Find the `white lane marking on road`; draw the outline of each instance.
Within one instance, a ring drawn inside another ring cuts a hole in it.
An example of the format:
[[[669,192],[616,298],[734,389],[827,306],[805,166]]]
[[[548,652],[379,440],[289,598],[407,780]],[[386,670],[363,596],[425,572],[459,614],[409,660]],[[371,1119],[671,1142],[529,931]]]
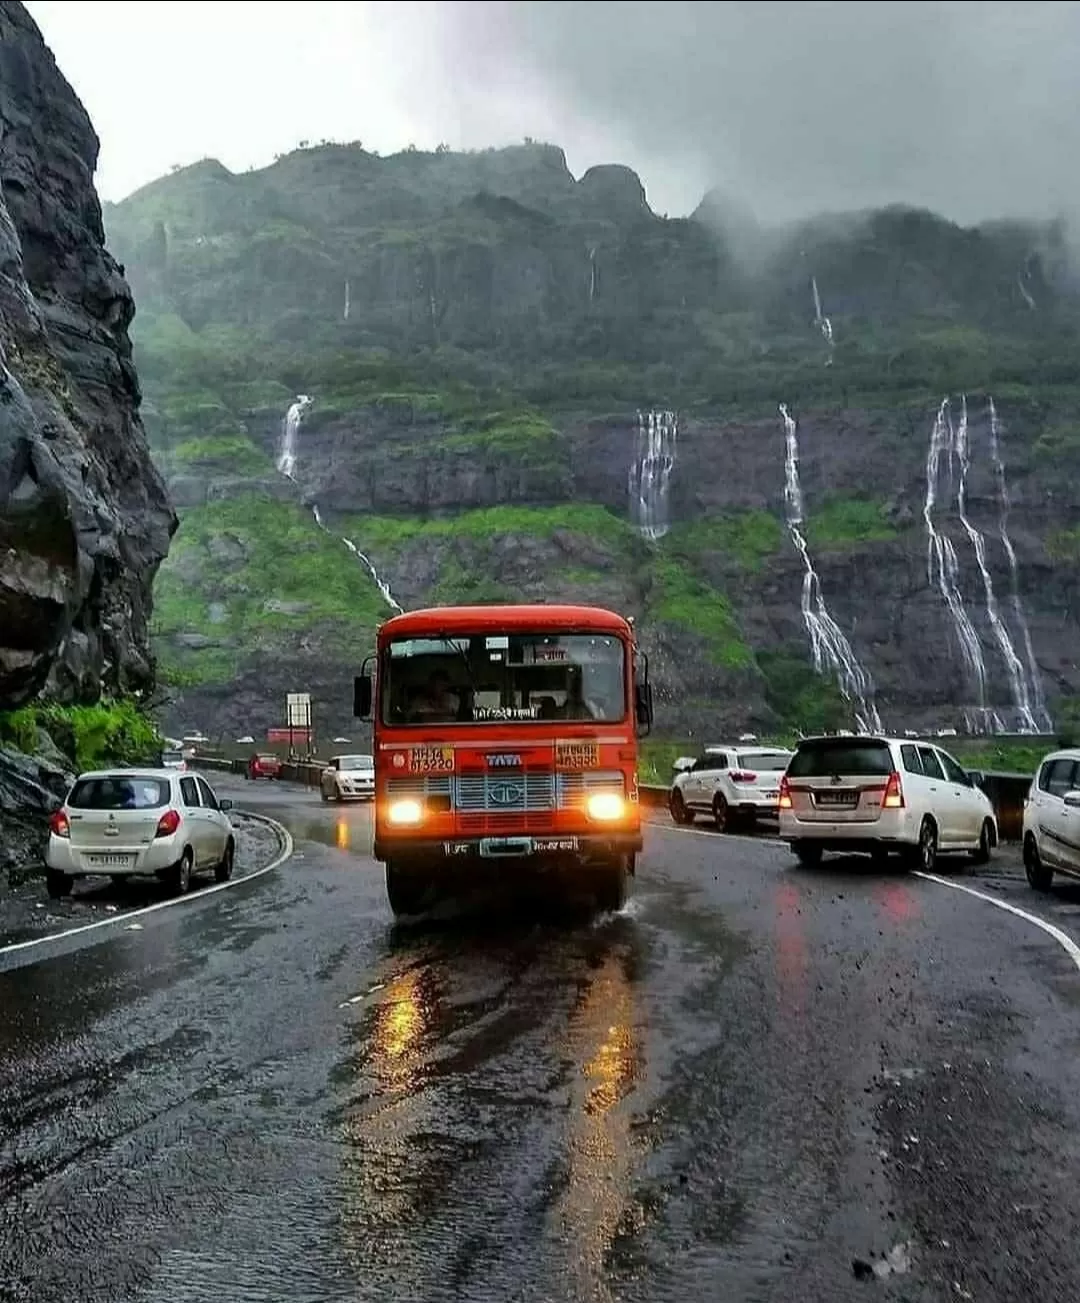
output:
[[[132,925],[131,920],[178,905],[204,899],[212,895],[262,877],[289,859],[293,852],[293,839],[287,829],[275,820],[265,815],[242,811],[244,817],[265,823],[274,829],[281,843],[281,851],[271,863],[249,874],[184,895],[116,915],[106,919],[0,947],[0,956],[16,953],[68,939],[74,936],[108,927],[136,930],[142,925]]]
[[[995,906],[1028,922],[1054,938],[1063,948],[1078,970],[1080,970],[1080,946],[1061,929],[1043,918],[1002,900],[973,888],[933,874],[917,870],[912,875],[964,893]]]
[[[709,838],[720,842],[732,840],[744,841],[760,845],[786,845],[779,837],[732,833],[728,832],[723,833],[665,823],[658,820],[644,819],[643,825],[665,831],[698,836]]]

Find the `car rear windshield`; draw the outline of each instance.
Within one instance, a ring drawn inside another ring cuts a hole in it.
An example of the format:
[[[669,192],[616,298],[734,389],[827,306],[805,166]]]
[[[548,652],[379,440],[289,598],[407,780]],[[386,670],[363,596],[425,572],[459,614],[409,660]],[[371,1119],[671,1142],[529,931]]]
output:
[[[789,777],[872,776],[888,775],[893,769],[890,749],[885,742],[846,740],[825,740],[799,745],[787,768]]]
[[[65,802],[70,808],[92,810],[134,810],[159,808],[169,803],[170,795],[169,782],[149,776],[127,775],[121,777],[78,779]]]
[[[175,763],[183,760],[183,753],[179,749],[175,750],[168,750],[163,752],[163,763]]]
[[[752,770],[775,771],[784,771],[787,767],[790,755],[749,752],[741,752],[737,757],[739,766]]]

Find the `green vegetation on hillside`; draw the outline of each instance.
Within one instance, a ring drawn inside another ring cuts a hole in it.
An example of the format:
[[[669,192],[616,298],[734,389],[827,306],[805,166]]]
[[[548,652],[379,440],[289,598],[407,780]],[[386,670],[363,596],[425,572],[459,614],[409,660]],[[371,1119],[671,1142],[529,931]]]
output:
[[[30,754],[38,749],[40,731],[44,731],[79,771],[124,764],[155,763],[163,742],[154,722],[138,703],[126,699],[114,700],[105,699],[95,704],[68,706],[39,702],[11,712],[0,712],[0,740]]]
[[[809,546],[815,550],[841,549],[871,542],[888,540],[897,536],[898,531],[886,517],[886,503],[860,498],[832,498],[812,510],[806,521],[806,535]]]
[[[239,659],[269,648],[280,650],[282,636],[298,635],[316,625],[327,651],[366,638],[388,610],[366,569],[351,555],[340,540],[317,529],[309,514],[297,505],[251,494],[187,510],[156,584],[154,630],[166,682],[220,682],[232,677]]]
[[[654,621],[677,626],[706,640],[708,658],[717,665],[732,670],[748,669],[754,665],[753,652],[743,638],[735,613],[727,598],[672,560],[658,559],[652,568],[653,585],[649,595],[648,613]]]
[[[1053,560],[1076,563],[1080,564],[1080,526],[1069,529],[1060,529],[1049,535],[1046,540],[1046,549],[1048,554]]]
[[[758,572],[783,546],[785,533],[782,522],[772,513],[762,510],[747,509],[718,515],[699,517],[695,520],[677,523],[664,541],[664,547],[679,557],[694,557],[706,553],[717,553],[750,572]]]

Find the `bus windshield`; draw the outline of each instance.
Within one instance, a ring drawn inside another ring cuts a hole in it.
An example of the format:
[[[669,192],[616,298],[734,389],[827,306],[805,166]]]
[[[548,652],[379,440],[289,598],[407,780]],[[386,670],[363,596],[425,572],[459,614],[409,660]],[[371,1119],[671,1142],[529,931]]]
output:
[[[617,636],[597,634],[471,634],[467,632],[446,636],[391,639],[384,653],[380,673],[381,720],[386,725],[417,725],[506,721],[527,723],[563,720],[591,720],[616,723],[627,716],[627,656],[624,644]]]

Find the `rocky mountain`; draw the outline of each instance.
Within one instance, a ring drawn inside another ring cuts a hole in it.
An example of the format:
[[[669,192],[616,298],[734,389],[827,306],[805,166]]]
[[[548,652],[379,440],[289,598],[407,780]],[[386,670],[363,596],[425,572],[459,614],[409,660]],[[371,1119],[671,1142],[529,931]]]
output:
[[[152,463],[139,415],[140,393],[127,332],[134,311],[130,290],[105,244],[101,212],[92,182],[99,144],[84,109],[56,66],[34,23],[20,4],[0,2],[0,558],[0,712],[21,705],[47,686],[56,702],[95,701],[102,691],[138,695],[154,681],[149,632],[152,584],[176,524],[161,477]],[[36,763],[0,751],[0,817],[46,803],[62,757]],[[14,832],[4,823],[0,840],[10,852]]]
[[[110,246],[126,266],[139,307],[133,331],[153,452],[184,523],[156,588],[155,643],[176,692],[172,723],[254,733],[281,717],[286,690],[311,689],[325,733],[348,727],[348,681],[392,605],[541,597],[602,602],[635,615],[652,660],[665,733],[844,725],[855,715],[905,727],[935,721],[983,730],[1061,722],[1079,706],[1080,300],[1062,227],[1006,224],[963,230],[929,213],[900,209],[827,217],[784,230],[761,230],[722,195],[709,195],[689,220],[653,214],[637,176],[623,167],[598,167],[575,180],[558,148],[530,143],[507,150],[376,157],[358,144],[305,146],[263,170],[235,176],[212,160],[173,173],[105,212]]]

